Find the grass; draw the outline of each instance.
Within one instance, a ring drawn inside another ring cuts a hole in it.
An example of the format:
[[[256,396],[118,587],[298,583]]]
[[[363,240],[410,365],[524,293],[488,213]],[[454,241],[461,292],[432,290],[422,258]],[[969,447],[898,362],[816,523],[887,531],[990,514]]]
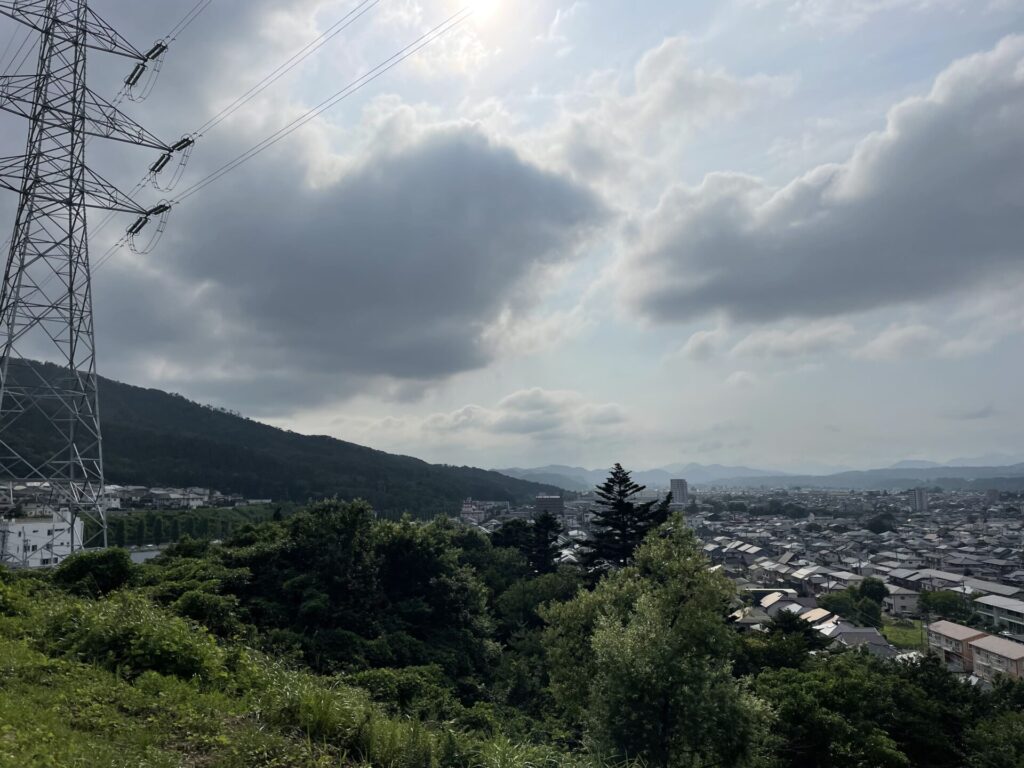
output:
[[[65,595],[38,578],[6,583],[0,568],[0,768],[597,768],[611,765],[585,755],[569,756],[552,748],[518,744],[501,735],[471,734],[449,722],[421,722],[418,718],[393,715],[371,700],[368,691],[343,684],[338,678],[320,677],[237,645],[217,645],[205,630],[130,592],[94,601]]]
[[[898,648],[908,650],[924,650],[926,645],[922,643],[922,634],[921,621],[917,619],[908,620],[902,619],[894,619],[886,617],[881,631],[888,641]]]

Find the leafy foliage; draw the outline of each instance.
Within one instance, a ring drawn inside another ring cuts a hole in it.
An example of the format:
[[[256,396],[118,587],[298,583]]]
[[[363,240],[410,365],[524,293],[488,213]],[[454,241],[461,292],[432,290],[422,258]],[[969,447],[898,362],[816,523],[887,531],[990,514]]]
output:
[[[989,691],[963,684],[934,658],[898,662],[822,647],[827,641],[798,617],[783,612],[760,633],[740,633],[724,619],[737,605],[730,581],[709,570],[696,539],[677,518],[649,531],[624,564],[599,573],[563,565],[546,572],[531,555],[534,527],[527,523],[493,538],[442,519],[426,522],[379,520],[366,504],[329,501],[277,520],[241,525],[222,543],[185,537],[157,559],[135,567],[116,551],[76,558],[49,572],[0,572],[0,765],[35,767],[209,766],[213,768],[415,768],[696,766],[1006,768],[1021,765],[1024,684],[1001,679]],[[867,579],[836,599],[878,606],[880,586]]]

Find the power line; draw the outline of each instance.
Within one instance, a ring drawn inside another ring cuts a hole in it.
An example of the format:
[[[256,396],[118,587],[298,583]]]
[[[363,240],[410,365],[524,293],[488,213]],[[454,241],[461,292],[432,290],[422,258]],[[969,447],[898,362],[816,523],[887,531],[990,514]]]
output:
[[[321,48],[328,42],[350,26],[360,17],[379,4],[380,0],[362,0],[358,5],[335,22],[320,35],[312,40],[267,75],[260,81],[211,118],[191,135],[198,136],[211,130]],[[168,40],[180,33],[207,7],[212,0],[201,0],[168,35]],[[153,175],[147,172],[128,194],[130,198],[142,190]],[[108,225],[117,214],[112,212],[107,214],[91,232],[94,236]],[[102,262],[97,262],[94,268],[98,268]],[[195,11],[201,3],[202,7]]]
[[[187,189],[174,200],[175,204],[180,203],[275,144],[334,106],[358,91],[396,66],[454,29],[471,15],[471,11],[463,8],[403,48],[351,82],[333,95],[224,165]]]
[[[196,18],[211,4],[212,0],[199,0],[195,5],[178,23],[167,35],[166,40],[172,41],[197,19]]]
[[[212,129],[298,65],[351,25],[363,15],[379,4],[380,0],[362,0],[358,5],[333,24],[319,36],[311,41],[226,107],[197,129],[194,133],[201,135]]]
[[[342,89],[234,159],[187,189],[173,203],[180,203],[283,139],[338,103],[356,92],[463,23],[472,13],[471,9],[463,8],[434,27],[403,48],[348,84]],[[130,241],[128,235],[113,244],[91,268],[94,274],[122,247]]]

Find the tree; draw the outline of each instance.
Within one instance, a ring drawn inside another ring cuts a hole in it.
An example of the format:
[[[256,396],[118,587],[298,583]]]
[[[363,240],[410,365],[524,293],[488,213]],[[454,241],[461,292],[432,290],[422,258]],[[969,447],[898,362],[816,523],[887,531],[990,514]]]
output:
[[[76,553],[61,562],[54,572],[53,577],[54,582],[74,593],[90,597],[98,597],[109,593],[125,585],[132,576],[133,566],[128,551],[118,548],[109,548],[101,550]]]
[[[162,518],[159,516],[155,516],[152,523],[152,537],[154,545],[159,545],[163,543],[164,539]]]
[[[631,473],[616,463],[604,483],[598,486],[596,492],[599,499],[594,521],[595,529],[588,544],[589,550],[586,561],[589,566],[604,563],[617,567],[623,567],[629,563],[636,549],[650,530],[665,521],[671,501],[671,493],[660,503],[654,501],[637,503],[632,498],[646,489],[632,480]]]
[[[181,527],[179,517],[176,515],[171,518],[169,529],[169,538],[172,543],[177,542],[181,537]]]
[[[133,533],[133,544],[138,547],[144,546],[146,542],[146,530],[145,519],[140,516],[135,516],[133,522],[134,522]]]
[[[815,629],[811,623],[801,619],[795,612],[781,611],[765,626],[766,632],[751,632],[741,636],[741,645],[736,662],[736,673],[741,675],[758,673],[767,669],[793,668],[802,669],[810,659],[809,652],[825,649],[832,641]]]
[[[880,603],[868,597],[862,597],[859,587],[852,586],[843,590],[825,595],[819,598],[819,604],[828,610],[856,624],[863,626],[881,627],[882,623]],[[869,585],[868,591],[874,594],[874,588]]]
[[[866,523],[865,527],[872,532],[876,534],[880,534],[889,531],[896,531],[896,524],[894,516],[890,512],[886,512],[873,517]]]
[[[558,552],[557,539],[563,529],[557,517],[546,511],[533,518],[529,546],[526,556],[528,561],[535,572],[539,574],[554,572]]]
[[[869,599],[882,606],[885,599],[888,595],[888,590],[883,582],[877,578],[867,577],[858,586],[859,597]]]
[[[967,620],[971,612],[964,599],[960,594],[946,590],[924,591],[919,594],[919,611],[931,617],[940,617],[952,620]]]
[[[496,547],[516,549],[525,555],[531,544],[530,524],[525,519],[517,518],[502,523],[491,535],[492,544]]]
[[[552,695],[566,716],[584,730],[595,750],[621,758],[638,758],[649,766],[661,768],[702,765],[748,766],[757,757],[770,715],[731,675],[730,655],[737,637],[723,620],[733,592],[732,584],[721,575],[709,572],[696,538],[678,519],[648,538],[636,552],[635,564],[612,573],[601,580],[592,592],[582,592],[570,602],[551,605],[541,613],[548,623],[544,638]]]
[[[123,518],[120,518],[112,523],[113,535],[113,544],[117,547],[124,548],[127,542],[126,531],[126,525]]]
[[[1024,764],[1024,712],[1006,712],[990,720],[982,722],[969,733],[970,757],[969,764],[970,768],[1018,768]]]

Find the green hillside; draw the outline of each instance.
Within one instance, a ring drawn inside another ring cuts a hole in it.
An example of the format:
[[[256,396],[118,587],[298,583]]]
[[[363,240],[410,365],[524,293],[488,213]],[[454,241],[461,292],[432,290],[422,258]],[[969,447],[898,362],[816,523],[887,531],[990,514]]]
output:
[[[491,500],[524,501],[541,492],[558,492],[555,488],[476,468],[433,465],[411,457],[390,454],[326,436],[308,436],[276,428],[175,395],[100,378],[99,388],[106,478],[109,483],[125,484],[209,487],[254,498],[302,501],[319,497],[365,498],[380,512],[409,511],[421,515],[455,511],[466,497]],[[39,456],[48,449],[38,425],[25,417],[16,424],[18,445],[30,456]],[[56,376],[60,369],[46,363],[40,366],[47,376]]]

